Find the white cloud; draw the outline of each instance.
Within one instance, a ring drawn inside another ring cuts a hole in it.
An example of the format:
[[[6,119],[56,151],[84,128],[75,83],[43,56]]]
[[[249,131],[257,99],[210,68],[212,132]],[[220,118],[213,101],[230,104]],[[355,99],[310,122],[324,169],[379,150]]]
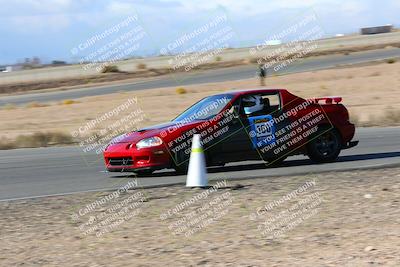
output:
[[[212,12],[219,8],[226,11],[230,23],[238,29],[241,40],[253,42],[275,27],[289,23],[293,20],[292,16],[313,9],[327,32],[353,32],[363,26],[387,23],[400,24],[398,13],[400,6],[400,0],[384,0],[380,1],[370,0],[270,0],[263,1],[256,0],[0,0],[0,34],[11,33],[16,36],[27,33],[31,36],[42,34],[47,37],[47,33],[67,39],[77,38],[76,35],[64,35],[76,31],[83,36],[103,29],[117,20],[137,12],[142,21],[149,30],[153,34],[161,41],[166,40],[201,23],[209,17]],[[45,39],[43,43],[43,48],[47,44]],[[265,23],[260,28],[260,24]],[[9,42],[14,42],[10,38]]]
[[[272,0],[268,1],[250,0],[215,0],[213,1],[195,0],[188,1],[184,0],[178,0],[184,8],[191,12],[195,12],[199,10],[216,9],[214,8],[222,7],[233,14],[243,17],[275,11],[281,9],[295,9],[311,7],[318,5],[332,3],[338,2],[334,0],[301,0],[303,1],[296,0]],[[167,2],[170,0],[166,0]]]
[[[343,3],[339,6],[340,10],[346,14],[357,15],[365,11],[366,7],[364,3],[364,6],[363,3],[359,1],[347,1]]]
[[[54,15],[30,16],[16,16],[6,19],[6,20],[12,27],[15,31],[26,33],[44,32],[51,31],[58,31],[66,28],[70,25],[71,21],[70,17],[60,14]]]
[[[132,14],[136,13],[136,12],[134,4],[126,2],[116,1],[111,1],[106,7],[106,11],[109,12],[116,14]]]
[[[14,1],[8,1],[9,3],[17,8],[28,10],[33,13],[39,12],[37,13],[59,12],[63,12],[70,8],[73,5],[74,1],[72,0],[16,0]]]

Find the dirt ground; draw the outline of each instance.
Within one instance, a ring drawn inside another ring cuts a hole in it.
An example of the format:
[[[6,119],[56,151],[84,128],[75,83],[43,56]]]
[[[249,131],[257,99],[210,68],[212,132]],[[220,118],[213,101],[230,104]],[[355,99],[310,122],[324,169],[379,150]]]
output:
[[[138,103],[136,108],[140,108],[146,116],[135,126],[140,127],[156,124],[170,120],[196,101],[210,94],[238,89],[259,87],[259,80],[255,78],[245,80],[185,86],[185,94],[177,94],[177,87],[173,87],[129,92],[122,91],[114,94],[76,99],[77,104],[67,100],[63,103],[51,103],[43,105],[39,103],[34,103],[21,107],[6,105],[0,111],[0,137],[13,139],[19,135],[37,132],[56,131],[69,134],[88,122],[110,111],[130,98],[137,97]],[[293,93],[302,97],[310,97],[336,95],[343,96],[343,103],[349,110],[354,121],[361,125],[400,125],[400,61],[392,64],[383,62],[365,66],[357,66],[301,73],[266,78],[266,88],[286,88]],[[108,119],[105,123],[109,124],[132,111],[132,108],[121,112],[118,116]],[[91,131],[95,132],[100,130],[92,127]]]
[[[225,176],[225,181],[211,181],[212,188],[207,189],[188,189],[182,186],[148,189],[143,189],[131,179],[132,188],[112,198],[116,191],[97,193],[88,193],[0,203],[0,266],[220,266],[399,266],[400,252],[400,168],[383,169],[317,174],[234,181]]]

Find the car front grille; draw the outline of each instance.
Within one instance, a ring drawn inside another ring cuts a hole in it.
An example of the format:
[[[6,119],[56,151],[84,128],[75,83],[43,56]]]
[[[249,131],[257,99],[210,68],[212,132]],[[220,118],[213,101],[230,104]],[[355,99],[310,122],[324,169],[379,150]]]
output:
[[[133,165],[133,162],[132,157],[122,157],[118,158],[109,158],[108,163],[112,166],[129,166]]]

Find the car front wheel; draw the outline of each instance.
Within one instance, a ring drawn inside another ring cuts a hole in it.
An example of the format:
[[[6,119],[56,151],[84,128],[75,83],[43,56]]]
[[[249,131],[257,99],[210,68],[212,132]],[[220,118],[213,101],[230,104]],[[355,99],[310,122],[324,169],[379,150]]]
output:
[[[145,169],[143,170],[137,170],[133,172],[135,172],[137,176],[147,176],[151,175],[154,171],[150,169]]]
[[[173,164],[173,168],[174,168],[177,174],[187,174],[189,165],[189,159],[190,157],[181,150],[182,151],[178,151],[176,158]]]

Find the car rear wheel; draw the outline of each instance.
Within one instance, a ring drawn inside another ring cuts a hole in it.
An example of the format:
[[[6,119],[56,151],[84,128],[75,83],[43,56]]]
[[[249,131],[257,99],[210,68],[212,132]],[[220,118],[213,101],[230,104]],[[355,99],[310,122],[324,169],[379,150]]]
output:
[[[307,146],[308,155],[311,160],[315,162],[320,163],[334,162],[338,157],[340,153],[341,149],[341,138],[339,133],[334,129],[330,130],[323,128],[316,132],[316,134],[312,137],[312,141],[309,142]]]

